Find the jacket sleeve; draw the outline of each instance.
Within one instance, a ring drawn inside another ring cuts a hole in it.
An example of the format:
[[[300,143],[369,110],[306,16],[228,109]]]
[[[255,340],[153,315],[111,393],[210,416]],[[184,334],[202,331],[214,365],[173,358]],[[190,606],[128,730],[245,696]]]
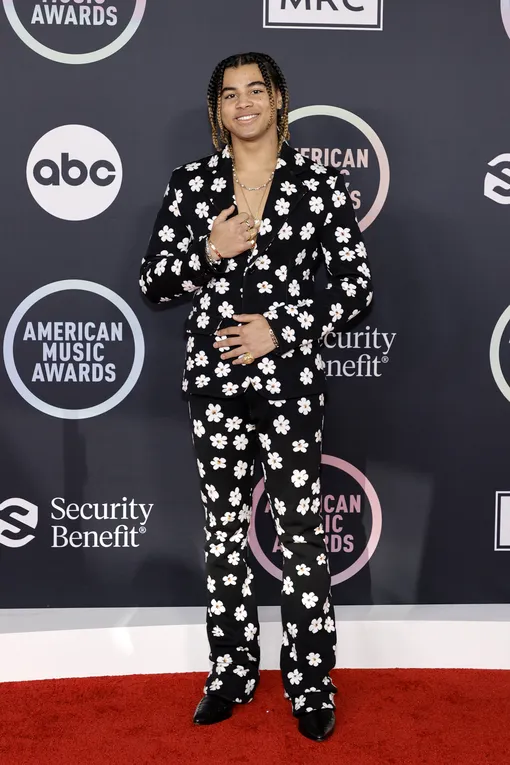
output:
[[[183,212],[186,208],[185,192],[180,188],[185,185],[180,182],[179,168],[173,172],[164,195],[163,200],[155,221],[146,252],[141,264],[139,284],[142,292],[153,303],[167,302],[187,292],[192,292],[204,285],[216,275],[225,271],[228,262],[221,260],[217,265],[209,263],[205,254],[205,234],[195,239],[192,227],[184,221]]]
[[[319,233],[319,242],[328,278],[327,286],[312,298],[274,307],[267,314],[268,320],[279,341],[279,347],[273,352],[277,355],[282,355],[302,345],[315,340],[322,344],[327,333],[331,331],[338,331],[372,302],[372,289],[371,274],[367,261],[366,249],[342,175],[338,173],[329,177],[327,181],[327,190],[324,195],[325,211],[324,224]]]

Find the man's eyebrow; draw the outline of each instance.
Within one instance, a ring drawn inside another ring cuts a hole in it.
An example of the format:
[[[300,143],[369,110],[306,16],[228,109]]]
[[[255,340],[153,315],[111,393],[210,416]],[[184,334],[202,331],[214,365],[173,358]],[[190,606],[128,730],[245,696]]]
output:
[[[248,83],[247,87],[249,88],[254,86],[256,85],[260,85],[265,87],[265,83],[262,81],[255,81]],[[236,91],[237,89],[238,88],[232,86],[228,86],[221,89],[221,96],[224,92],[229,91]]]

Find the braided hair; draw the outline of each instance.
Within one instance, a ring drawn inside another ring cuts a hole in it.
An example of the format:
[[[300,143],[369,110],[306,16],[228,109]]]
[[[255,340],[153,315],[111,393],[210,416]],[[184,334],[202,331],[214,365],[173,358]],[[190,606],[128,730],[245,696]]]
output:
[[[223,60],[215,67],[208,86],[207,97],[208,115],[212,133],[212,141],[217,151],[221,150],[220,142],[227,146],[230,142],[230,134],[224,127],[221,117],[221,102],[220,97],[225,69],[232,67],[237,68],[249,64],[256,64],[259,68],[269,96],[272,118],[276,117],[278,136],[278,152],[280,152],[283,142],[290,137],[288,120],[289,98],[287,83],[281,70],[275,61],[266,54],[254,52],[233,55]],[[272,86],[280,91],[282,99],[282,108],[277,110]]]

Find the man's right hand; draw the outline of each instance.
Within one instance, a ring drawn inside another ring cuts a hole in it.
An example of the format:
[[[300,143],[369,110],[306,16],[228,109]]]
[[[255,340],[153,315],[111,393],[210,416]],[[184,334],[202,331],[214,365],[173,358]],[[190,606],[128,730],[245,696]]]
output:
[[[257,234],[260,226],[260,222],[255,224],[254,218],[246,213],[240,213],[233,217],[227,218],[235,211],[235,206],[234,205],[221,211],[214,221],[209,240],[220,253],[222,258],[230,258],[235,257],[249,249],[254,243],[254,238]]]

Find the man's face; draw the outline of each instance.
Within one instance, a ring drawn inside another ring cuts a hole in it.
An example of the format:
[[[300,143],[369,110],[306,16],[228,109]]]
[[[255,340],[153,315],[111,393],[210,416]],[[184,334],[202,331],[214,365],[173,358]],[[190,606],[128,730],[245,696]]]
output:
[[[258,64],[249,64],[236,68],[227,68],[224,74],[222,91],[220,96],[221,114],[224,126],[231,134],[241,140],[254,141],[261,137],[276,122],[271,112],[269,93],[264,83]],[[278,91],[273,91],[274,97],[277,107],[281,108],[281,97]]]

